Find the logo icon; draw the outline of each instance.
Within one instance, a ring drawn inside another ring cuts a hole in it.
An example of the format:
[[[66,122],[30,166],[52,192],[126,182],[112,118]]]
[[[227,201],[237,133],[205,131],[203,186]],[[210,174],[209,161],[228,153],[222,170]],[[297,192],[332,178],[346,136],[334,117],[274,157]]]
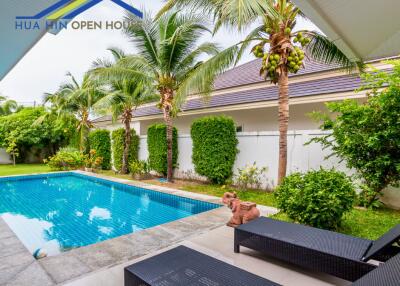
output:
[[[33,16],[17,16],[16,19],[21,20],[39,20],[43,18],[49,21],[64,20],[70,20],[92,7],[104,0],[61,0],[56,3]],[[141,18],[143,17],[143,13],[137,9],[128,4],[121,0],[109,0],[135,15]]]

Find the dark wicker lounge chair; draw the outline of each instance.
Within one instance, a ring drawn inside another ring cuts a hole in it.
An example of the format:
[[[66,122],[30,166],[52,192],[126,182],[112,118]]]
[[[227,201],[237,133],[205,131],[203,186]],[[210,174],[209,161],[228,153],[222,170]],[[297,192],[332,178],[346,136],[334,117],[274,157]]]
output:
[[[242,246],[262,252],[270,256],[286,262],[292,263],[311,270],[323,272],[351,281],[355,281],[376,268],[377,266],[366,262],[371,259],[384,262],[398,253],[400,248],[392,245],[400,239],[400,224],[392,229],[376,241],[358,238],[338,233],[296,224],[279,221],[262,217],[249,223],[240,226],[235,229],[234,250],[237,254]]]
[[[178,286],[199,285],[241,286],[278,286],[280,285],[263,278],[262,278],[243,270],[183,246],[180,246],[132,265],[125,268],[124,274],[125,286],[134,286],[155,285],[159,286],[170,285]]]
[[[392,258],[382,265],[367,274],[352,284],[354,286],[396,286],[400,285],[400,254]]]
[[[180,246],[132,265],[125,268],[125,286],[163,286],[167,285],[172,286],[205,285],[234,286],[280,286],[280,285],[213,258],[183,246]],[[400,286],[400,255],[397,255],[384,264],[367,274],[351,285],[358,286]]]

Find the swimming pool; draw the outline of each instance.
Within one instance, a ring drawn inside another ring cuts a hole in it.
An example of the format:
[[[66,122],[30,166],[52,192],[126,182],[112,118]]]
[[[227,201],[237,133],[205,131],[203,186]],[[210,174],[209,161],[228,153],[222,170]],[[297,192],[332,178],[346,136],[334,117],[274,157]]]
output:
[[[0,178],[0,215],[32,254],[39,249],[45,250],[48,255],[53,255],[74,248],[88,245],[176,220],[220,207],[216,204],[181,197],[80,174],[72,172]]]

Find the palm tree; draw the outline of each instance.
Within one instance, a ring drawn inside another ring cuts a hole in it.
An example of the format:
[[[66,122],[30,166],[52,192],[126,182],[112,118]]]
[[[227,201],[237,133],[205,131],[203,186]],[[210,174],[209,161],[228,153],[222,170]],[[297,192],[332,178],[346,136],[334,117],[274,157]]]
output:
[[[106,94],[98,82],[96,82],[87,72],[83,77],[82,83],[80,85],[71,73],[66,74],[70,78],[70,82],[61,85],[56,93],[52,94],[45,94],[45,102],[50,102],[55,110],[54,111],[60,116],[67,113],[74,113],[78,120],[77,129],[80,135],[80,151],[86,151],[88,134],[93,125],[90,119],[90,116],[93,111],[93,106]]]
[[[159,97],[158,107],[163,111],[163,115],[167,128],[166,136],[167,146],[167,180],[173,182],[173,156],[172,152],[173,136],[173,125],[172,118],[178,114],[181,105],[189,94],[196,93],[207,94],[211,92],[215,76],[229,67],[233,61],[238,50],[236,46],[222,52],[216,44],[207,42],[198,45],[198,39],[205,33],[212,32],[204,25],[208,22],[201,16],[193,14],[185,14],[181,12],[172,12],[154,20],[146,14],[142,20],[131,15],[127,15],[126,19],[131,24],[125,29],[125,33],[135,45],[138,54],[127,56],[113,66],[101,72],[103,76],[108,77],[111,81],[125,78],[143,82],[147,88],[152,89]],[[201,60],[204,55],[209,57],[206,61]]]
[[[129,153],[131,142],[131,122],[133,117],[133,113],[137,108],[139,106],[145,103],[156,99],[156,97],[154,96],[145,89],[143,83],[131,79],[123,78],[117,80],[113,77],[114,79],[108,83],[110,89],[107,95],[102,98],[95,104],[95,108],[107,113],[111,111],[114,121],[120,119],[125,128],[125,139],[121,173],[126,175],[128,172],[128,165]],[[102,72],[102,71],[111,68],[126,57],[125,53],[119,49],[113,48],[108,50],[110,50],[114,58],[114,62],[111,63],[103,60],[98,60],[95,64],[93,69],[99,76],[100,81]]]
[[[18,111],[23,107],[21,106],[19,106],[16,101],[7,99],[7,97],[1,96],[0,97],[0,116],[3,116],[11,114]]]
[[[241,46],[236,62],[251,43],[258,42],[252,49],[255,56],[263,59],[260,72],[265,78],[269,78],[271,82],[279,86],[279,154],[278,185],[286,175],[287,163],[287,135],[289,119],[289,84],[288,79],[289,73],[297,73],[303,66],[303,59],[307,56],[328,64],[335,64],[350,71],[357,68],[362,70],[363,65],[360,61],[348,59],[326,36],[314,31],[301,31],[293,32],[296,26],[297,17],[304,17],[300,10],[289,0],[245,0],[241,1],[231,0],[169,0],[159,13],[159,17],[173,7],[191,7],[192,9],[201,8],[205,11],[213,13],[216,21],[215,31],[223,24],[237,27],[240,31],[256,21],[260,21],[260,25],[248,34],[244,41],[238,44]]]

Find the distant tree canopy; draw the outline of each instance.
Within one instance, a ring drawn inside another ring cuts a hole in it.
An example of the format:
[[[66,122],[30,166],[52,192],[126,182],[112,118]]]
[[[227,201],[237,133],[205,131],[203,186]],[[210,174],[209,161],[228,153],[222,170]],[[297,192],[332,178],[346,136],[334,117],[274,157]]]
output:
[[[72,116],[60,119],[56,116],[46,112],[42,106],[37,108],[25,108],[18,112],[6,116],[0,117],[0,146],[3,148],[8,148],[11,142],[16,145],[20,155],[19,157],[21,161],[25,161],[27,154],[34,152],[33,157],[37,157],[39,161],[42,157],[55,153],[60,146],[68,145],[71,138],[75,137],[76,131],[76,119]]]

